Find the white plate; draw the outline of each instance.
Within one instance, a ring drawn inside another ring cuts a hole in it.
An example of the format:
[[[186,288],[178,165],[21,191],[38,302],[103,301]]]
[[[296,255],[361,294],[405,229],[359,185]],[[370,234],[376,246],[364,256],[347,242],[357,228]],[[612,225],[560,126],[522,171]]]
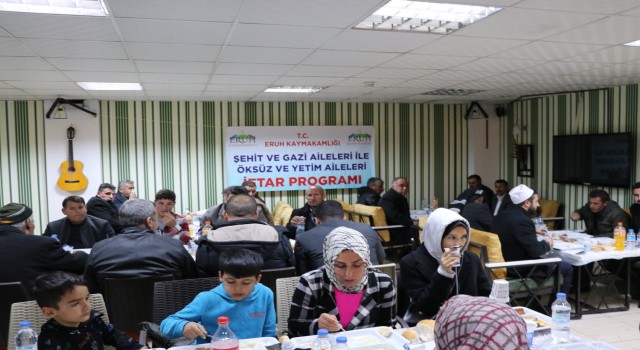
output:
[[[547,323],[550,326],[538,326],[533,332],[540,334],[549,333],[551,328],[552,323],[552,319],[548,316],[525,307],[519,307],[517,306],[512,308],[515,310],[520,309],[524,310],[524,314],[517,313],[524,318],[527,318],[524,316],[532,316],[543,322]]]
[[[274,338],[270,337],[262,337],[260,338],[243,339],[239,341],[240,345],[240,350],[266,350],[266,346],[277,344],[278,340]],[[210,343],[203,343],[205,344],[192,345],[175,347],[168,349],[171,350],[194,350],[198,348],[210,349]]]
[[[384,350],[403,349],[403,344],[410,342],[397,333],[393,332],[391,334],[388,338],[381,335],[377,330],[379,327],[374,328],[355,330],[343,332],[332,333],[328,334],[332,344],[335,344],[335,338],[339,336],[343,336],[347,338],[347,344],[350,350]],[[311,348],[317,336],[294,337],[291,340],[295,347],[307,347]]]

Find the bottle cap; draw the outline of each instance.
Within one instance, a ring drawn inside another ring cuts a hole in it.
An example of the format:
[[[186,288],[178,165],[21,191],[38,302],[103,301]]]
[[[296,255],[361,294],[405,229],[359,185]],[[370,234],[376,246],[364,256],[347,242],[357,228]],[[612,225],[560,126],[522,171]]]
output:
[[[227,325],[229,324],[229,320],[227,316],[222,316],[218,317],[218,324],[223,324]]]
[[[622,226],[622,222],[617,222],[617,226]]]
[[[336,338],[336,343],[341,343],[346,344],[347,342],[347,338],[343,336],[341,336]]]
[[[319,329],[317,335],[320,336],[328,336],[329,333],[327,329]]]
[[[209,221],[208,219],[205,223],[206,225],[210,225],[211,223],[210,219]]]
[[[566,294],[564,293],[559,292],[558,294],[557,292],[557,298],[566,298]]]
[[[31,322],[29,321],[23,321],[19,323],[19,327],[29,327],[31,326]]]

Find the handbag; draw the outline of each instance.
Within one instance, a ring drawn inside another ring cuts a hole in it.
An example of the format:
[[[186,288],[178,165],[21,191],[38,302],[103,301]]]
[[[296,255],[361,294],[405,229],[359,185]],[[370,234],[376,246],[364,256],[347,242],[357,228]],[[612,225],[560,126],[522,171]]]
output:
[[[413,301],[410,301],[410,303],[403,317],[403,320],[411,327],[415,326],[420,320],[427,318],[425,315]]]

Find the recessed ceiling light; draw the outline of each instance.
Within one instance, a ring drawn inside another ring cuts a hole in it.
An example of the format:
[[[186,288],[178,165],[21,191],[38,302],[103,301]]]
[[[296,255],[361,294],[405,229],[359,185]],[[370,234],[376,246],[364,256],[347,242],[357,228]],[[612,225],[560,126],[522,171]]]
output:
[[[142,86],[138,83],[117,83],[95,82],[78,82],[77,84],[81,87],[86,90],[109,90],[113,91],[124,90],[142,90]]]
[[[626,46],[640,46],[640,40],[638,40],[631,42],[623,44]]]
[[[323,89],[325,87],[320,87],[298,86],[276,86],[274,87],[270,87],[263,91],[266,92],[289,93],[314,93],[319,91]]]
[[[422,1],[391,0],[353,28],[359,29],[420,32],[440,34],[448,34],[501,10],[503,8],[440,3],[433,3]]]
[[[107,16],[108,12],[102,0],[59,0],[53,1],[31,0],[0,0],[0,11],[19,12],[50,14],[78,15],[93,16]]]

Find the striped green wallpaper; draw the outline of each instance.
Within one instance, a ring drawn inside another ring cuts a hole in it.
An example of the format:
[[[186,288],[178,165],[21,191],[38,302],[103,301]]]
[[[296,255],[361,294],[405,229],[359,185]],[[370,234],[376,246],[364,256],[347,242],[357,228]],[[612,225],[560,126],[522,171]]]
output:
[[[152,199],[154,192],[164,187],[174,189],[179,196],[177,210],[206,208],[220,202],[222,189],[231,184],[224,184],[223,129],[229,126],[349,125],[373,125],[376,129],[375,163],[378,174],[389,185],[394,176],[407,176],[411,182],[410,203],[415,207],[419,206],[423,195],[428,198],[436,193],[443,203],[450,200],[465,186],[467,173],[467,131],[464,116],[466,105],[434,105],[377,103],[220,102],[196,102],[102,101],[100,108],[102,136],[103,172],[104,179],[113,183],[125,178],[135,180],[139,196]],[[304,193],[300,191],[280,191],[261,194],[270,206],[280,199],[296,207],[304,204]],[[328,190],[328,198],[341,198],[349,202],[356,202],[355,190]]]
[[[557,184],[552,182],[552,151],[553,135],[619,132],[631,132],[635,141],[634,149],[637,150],[637,137],[640,133],[638,103],[640,97],[637,84],[605,89],[540,97],[515,102],[510,105],[508,116],[500,120],[500,131],[502,140],[501,163],[500,175],[513,184],[524,183],[538,191],[541,198],[560,200],[564,205],[564,212],[560,214],[566,217],[574,210],[586,203],[589,191],[599,188],[608,191],[612,199],[624,207],[629,207],[633,200],[630,188],[617,188],[590,186]],[[512,156],[515,145],[512,129],[516,123],[524,128],[518,142],[522,144],[533,144],[535,149],[535,178],[517,177],[516,162]],[[631,178],[637,180],[640,173],[640,163],[636,154],[635,168],[632,172]],[[570,228],[583,228],[582,222],[569,224]]]

